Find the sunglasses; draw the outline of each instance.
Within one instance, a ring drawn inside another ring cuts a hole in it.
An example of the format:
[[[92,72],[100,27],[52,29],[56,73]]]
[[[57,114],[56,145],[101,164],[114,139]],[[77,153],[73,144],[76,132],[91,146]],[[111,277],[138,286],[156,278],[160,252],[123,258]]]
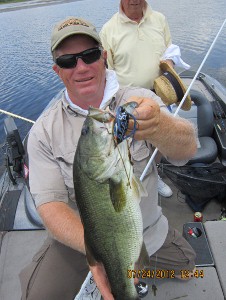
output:
[[[91,48],[76,54],[66,54],[58,57],[55,61],[57,65],[61,68],[66,69],[75,68],[77,64],[78,59],[81,58],[85,64],[91,64],[99,60],[101,56],[101,49],[96,47],[97,48]]]

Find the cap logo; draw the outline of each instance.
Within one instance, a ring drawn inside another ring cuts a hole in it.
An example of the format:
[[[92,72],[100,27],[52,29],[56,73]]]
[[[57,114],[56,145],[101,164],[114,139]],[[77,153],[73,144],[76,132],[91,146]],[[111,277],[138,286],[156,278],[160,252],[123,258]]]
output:
[[[89,27],[89,25],[83,21],[79,19],[70,19],[66,21],[59,26],[58,31],[59,31],[68,26],[75,25],[80,25],[84,26]]]

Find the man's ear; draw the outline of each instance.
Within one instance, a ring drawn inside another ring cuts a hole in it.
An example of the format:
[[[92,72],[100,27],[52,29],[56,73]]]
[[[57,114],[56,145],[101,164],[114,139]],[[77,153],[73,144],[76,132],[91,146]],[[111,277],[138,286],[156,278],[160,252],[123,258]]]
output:
[[[103,52],[104,63],[106,68],[108,68],[107,57],[107,52],[105,49]]]
[[[106,61],[107,59],[107,51],[105,50],[103,50],[103,57]]]
[[[55,63],[52,67],[52,68],[56,73],[59,77],[59,71],[60,69]]]

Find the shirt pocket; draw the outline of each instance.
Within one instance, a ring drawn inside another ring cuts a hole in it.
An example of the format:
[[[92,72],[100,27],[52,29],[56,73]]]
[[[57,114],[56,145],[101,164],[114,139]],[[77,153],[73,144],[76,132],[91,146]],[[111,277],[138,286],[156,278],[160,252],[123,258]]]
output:
[[[73,165],[75,153],[75,151],[71,151],[63,154],[62,153],[56,156],[56,159],[60,167],[61,173],[64,179],[64,181],[67,187],[73,188]]]
[[[139,179],[140,177],[148,163],[152,151],[148,148],[145,141],[135,141],[132,145],[130,149],[131,156],[134,170],[135,175],[136,175]],[[145,176],[145,177],[149,175],[152,171],[153,168],[152,163],[148,170]]]

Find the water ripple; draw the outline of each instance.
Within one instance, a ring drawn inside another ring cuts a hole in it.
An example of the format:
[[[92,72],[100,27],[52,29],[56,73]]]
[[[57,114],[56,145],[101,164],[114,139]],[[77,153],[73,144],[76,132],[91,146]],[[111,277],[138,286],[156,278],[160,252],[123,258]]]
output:
[[[99,32],[104,23],[118,10],[119,1],[99,0],[85,0],[69,2],[64,1],[57,5],[34,8],[30,6],[26,9],[2,12],[0,20],[0,43],[1,47],[0,70],[0,108],[26,117],[35,120],[50,100],[63,86],[59,79],[52,69],[52,60],[50,52],[50,35],[54,24],[69,15],[74,15],[88,19],[96,25]],[[214,3],[210,0],[193,0],[187,1],[179,0],[151,0],[152,8],[165,13],[170,26],[173,42],[180,46],[183,59],[191,65],[193,70],[197,70],[225,18],[225,0],[219,0]],[[226,38],[226,29],[225,27],[202,70],[213,76],[226,86]],[[23,134],[27,131],[30,125],[17,120],[18,125]],[[0,143],[3,137],[2,123],[5,116],[0,114]],[[35,0],[28,3],[40,5],[40,1]],[[5,7],[1,6],[0,11]],[[9,4],[12,9],[13,4]]]

